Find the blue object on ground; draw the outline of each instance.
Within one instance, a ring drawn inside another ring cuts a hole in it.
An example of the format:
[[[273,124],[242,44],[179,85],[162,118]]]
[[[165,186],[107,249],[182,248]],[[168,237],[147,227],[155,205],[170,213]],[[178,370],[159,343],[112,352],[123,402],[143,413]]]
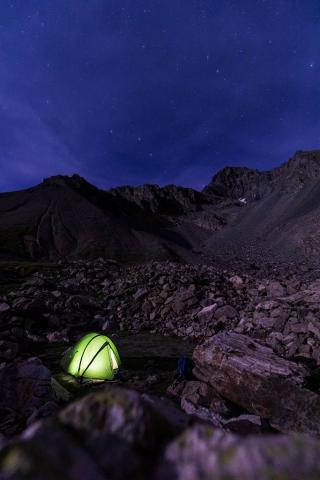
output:
[[[187,367],[187,358],[184,356],[180,356],[178,362],[178,379],[180,382],[184,380],[186,375]]]

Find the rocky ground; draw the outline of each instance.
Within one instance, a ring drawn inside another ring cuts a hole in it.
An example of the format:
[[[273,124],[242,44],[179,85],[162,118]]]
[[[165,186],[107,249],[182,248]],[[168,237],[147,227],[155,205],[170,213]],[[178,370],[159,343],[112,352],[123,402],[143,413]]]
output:
[[[124,266],[112,261],[98,259],[33,266],[15,264],[2,266],[0,278],[0,445],[0,479],[100,479],[107,478],[204,479],[319,479],[320,473],[320,278],[317,271],[306,268],[272,265],[261,270],[252,265],[245,272],[214,265],[188,265],[169,262]],[[113,382],[85,382],[80,384],[61,370],[60,361],[64,351],[89,330],[109,334],[118,346],[123,362],[122,376]],[[180,355],[190,358],[190,370],[181,382],[174,377]]]

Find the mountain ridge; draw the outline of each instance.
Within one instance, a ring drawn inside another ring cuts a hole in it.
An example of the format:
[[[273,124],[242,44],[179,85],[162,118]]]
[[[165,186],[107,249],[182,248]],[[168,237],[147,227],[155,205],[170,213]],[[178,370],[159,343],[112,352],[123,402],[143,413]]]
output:
[[[246,196],[251,200],[258,199],[268,193],[282,182],[286,184],[287,189],[297,188],[303,182],[309,179],[320,178],[320,150],[306,151],[299,150],[288,161],[273,169],[265,171],[241,166],[233,167],[227,166],[215,174],[210,183],[201,191],[209,195],[213,194],[224,197],[236,198]]]
[[[123,261],[141,261],[170,259],[188,261],[204,258],[210,262],[218,258],[232,261],[239,256],[247,259],[250,250],[264,252],[259,256],[264,257],[266,252],[283,255],[317,255],[320,250],[320,226],[317,219],[320,214],[320,150],[308,151],[299,151],[285,163],[269,171],[261,171],[244,167],[227,167],[216,173],[206,187],[201,191],[174,185],[161,186],[149,184],[134,187],[126,185],[106,190],[99,189],[77,174],[70,176],[58,175],[46,178],[38,185],[21,191],[0,193],[0,256],[39,259],[47,258],[54,259],[104,256]]]

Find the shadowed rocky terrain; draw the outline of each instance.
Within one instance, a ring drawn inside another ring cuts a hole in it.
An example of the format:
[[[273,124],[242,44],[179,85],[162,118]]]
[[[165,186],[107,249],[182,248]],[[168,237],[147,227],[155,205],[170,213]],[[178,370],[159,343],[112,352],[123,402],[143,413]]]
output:
[[[319,250],[320,166],[320,151],[311,152],[297,152],[294,157],[280,167],[268,172],[261,172],[244,168],[226,168],[217,174],[203,191],[208,197],[220,195],[221,201],[221,208],[219,212],[225,219],[226,228],[220,231],[218,235],[212,235],[205,243],[204,250],[209,253],[216,252],[219,257],[227,257],[228,261],[247,260],[263,265],[266,260],[297,263],[308,262],[313,266],[318,263]],[[239,199],[244,207],[240,209],[230,204],[230,199]],[[222,206],[225,201],[227,206]]]
[[[174,186],[121,187],[107,191],[99,190],[79,177],[53,177],[26,191],[0,194],[0,480],[110,479],[249,480],[315,480],[320,478],[320,285],[318,228],[320,152],[298,152],[289,162],[270,172],[260,172],[244,168],[227,168],[217,174],[203,192]],[[85,333],[97,331],[110,336],[118,347],[122,362],[122,373],[113,381],[77,380],[63,371],[61,361],[64,353]]]
[[[254,262],[262,266],[267,261],[318,263],[319,250],[320,168],[320,151],[307,152],[297,152],[294,157],[280,167],[268,172],[261,172],[244,168],[227,167],[216,175],[202,192],[171,185],[161,188],[155,185],[136,187],[125,186],[105,191],[95,187],[79,176],[66,177],[60,176],[45,179],[42,184],[23,191],[0,194],[0,254],[3,259],[20,259],[53,260],[71,258],[95,258],[102,256],[126,262],[136,262],[167,259],[201,263],[213,261],[228,264]]]
[[[160,259],[192,257],[193,245],[210,232],[219,229],[223,224],[223,219],[210,210],[206,213],[208,199],[199,192],[174,186],[161,189],[155,186],[146,186],[132,190],[124,188],[107,191],[100,190],[76,175],[71,177],[58,176],[45,179],[42,184],[30,189],[17,192],[0,194],[0,254],[3,258],[18,259],[27,258],[56,260],[60,258],[95,258],[101,255],[123,261],[146,261],[154,259]]]

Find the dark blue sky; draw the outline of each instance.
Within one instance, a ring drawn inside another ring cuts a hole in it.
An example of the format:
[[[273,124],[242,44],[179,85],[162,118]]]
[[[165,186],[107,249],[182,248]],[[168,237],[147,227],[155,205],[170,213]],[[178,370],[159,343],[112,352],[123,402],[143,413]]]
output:
[[[245,165],[266,170],[285,161],[298,149],[312,149],[320,147],[320,0],[11,0],[0,1],[0,191],[11,190],[38,183],[46,176],[76,172],[102,187],[126,184],[156,183],[160,184],[175,183],[202,189],[217,170],[226,165]]]

